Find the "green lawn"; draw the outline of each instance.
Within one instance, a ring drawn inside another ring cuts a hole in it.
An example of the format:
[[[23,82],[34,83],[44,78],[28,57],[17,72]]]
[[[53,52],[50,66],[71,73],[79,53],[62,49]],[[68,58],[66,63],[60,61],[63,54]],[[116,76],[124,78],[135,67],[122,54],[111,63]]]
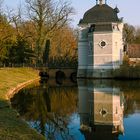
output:
[[[9,106],[8,102],[6,99],[7,96],[6,95],[10,89],[14,88],[15,87],[19,84],[23,83],[30,80],[38,78],[38,71],[28,68],[2,68],[4,69],[0,69],[0,140],[45,140],[45,138],[39,134],[34,130],[30,128],[29,127],[25,122],[18,117],[17,112]]]

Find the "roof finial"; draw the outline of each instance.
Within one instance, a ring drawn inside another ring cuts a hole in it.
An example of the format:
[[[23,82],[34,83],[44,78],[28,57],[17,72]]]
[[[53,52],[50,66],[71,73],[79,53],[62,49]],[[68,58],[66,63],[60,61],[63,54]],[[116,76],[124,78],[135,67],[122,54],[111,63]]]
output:
[[[96,6],[98,4],[98,0],[96,0]]]
[[[103,0],[98,0],[100,1],[99,4],[100,5],[104,4],[103,3]]]

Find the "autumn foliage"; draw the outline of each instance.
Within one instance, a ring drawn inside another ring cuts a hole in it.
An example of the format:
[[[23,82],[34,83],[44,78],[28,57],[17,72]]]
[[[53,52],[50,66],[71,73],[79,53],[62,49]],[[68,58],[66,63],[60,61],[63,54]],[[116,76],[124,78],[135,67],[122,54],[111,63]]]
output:
[[[60,1],[55,2],[51,0],[26,0],[23,8],[28,12],[23,14],[21,6],[17,11],[8,12],[2,11],[0,14],[0,66],[19,66],[23,65],[34,66],[39,66],[43,65],[43,58],[49,58],[45,61],[48,67],[48,63],[51,65],[56,66],[64,62],[75,62],[77,58],[76,53],[77,39],[77,35],[75,30],[71,28],[69,23],[70,19],[70,15],[73,14],[73,9],[67,1],[63,1],[59,0]],[[46,53],[46,43],[48,39],[50,41],[50,45]],[[46,57],[43,55],[47,55]],[[2,8],[2,3],[1,6]]]

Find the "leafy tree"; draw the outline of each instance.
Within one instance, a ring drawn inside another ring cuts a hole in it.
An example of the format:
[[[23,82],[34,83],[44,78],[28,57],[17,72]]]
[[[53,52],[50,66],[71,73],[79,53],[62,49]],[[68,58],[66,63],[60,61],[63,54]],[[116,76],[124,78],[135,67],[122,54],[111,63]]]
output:
[[[73,9],[67,1],[57,0],[56,1],[50,0],[26,0],[27,7],[29,18],[23,18],[22,14],[23,15],[21,7],[18,8],[17,11],[11,10],[2,15],[2,12],[0,15],[0,63],[5,63],[8,65],[12,65],[24,63],[28,63],[36,64],[36,62],[43,63],[41,62],[47,63],[50,58],[54,58],[62,64],[72,62],[76,57],[76,39],[74,34],[74,30],[68,25],[69,20],[69,16],[73,13]],[[46,40],[51,40],[51,49],[48,41],[47,43]],[[0,5],[2,1],[0,0]],[[1,5],[0,7],[1,10]]]
[[[138,27],[137,26],[136,31],[134,42],[136,44],[140,44],[140,27]]]
[[[54,31],[54,35],[52,39],[51,37],[51,43],[50,56],[51,60],[50,63],[55,63],[52,65],[56,66],[67,65],[68,67],[72,64],[69,63],[73,63],[74,66],[74,64],[77,60],[77,36],[75,34],[75,30],[70,27],[67,25],[63,27],[55,32]]]
[[[6,16],[4,15],[0,15],[0,59],[1,63],[3,63],[8,60],[7,56],[9,52],[8,53],[9,47],[10,49],[15,42],[16,42],[16,38],[14,34],[14,29],[9,23],[7,20]]]
[[[123,37],[125,45],[127,44],[131,44],[134,40],[135,36],[135,28],[133,26],[126,23],[125,25],[124,23],[123,36]]]
[[[63,2],[60,0],[56,2],[55,0],[55,2],[52,0],[26,0],[27,7],[29,18],[33,23],[37,34],[35,50],[38,61],[39,62],[41,62],[43,57],[43,51],[45,47],[45,42],[50,34],[54,32],[54,30],[56,30],[62,27],[68,20],[69,15],[71,14],[73,9],[70,7],[68,2]]]
[[[25,63],[29,64],[32,60],[32,59],[34,56],[34,52],[30,49],[26,40],[25,40],[20,36],[18,36],[17,39],[16,44],[14,44],[14,46],[10,48],[9,53],[9,57],[8,55],[9,61],[11,64],[21,64]]]

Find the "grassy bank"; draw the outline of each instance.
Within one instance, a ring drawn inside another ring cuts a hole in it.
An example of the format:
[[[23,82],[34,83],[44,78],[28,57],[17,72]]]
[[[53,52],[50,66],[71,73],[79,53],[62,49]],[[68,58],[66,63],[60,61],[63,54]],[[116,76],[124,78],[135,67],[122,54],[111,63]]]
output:
[[[39,134],[34,130],[30,128],[29,127],[25,122],[18,117],[17,112],[10,107],[9,107],[6,94],[7,94],[9,90],[15,87],[20,84],[30,80],[38,78],[38,72],[35,70],[27,68],[3,68],[5,69],[0,69],[0,140],[45,140],[45,138]]]

